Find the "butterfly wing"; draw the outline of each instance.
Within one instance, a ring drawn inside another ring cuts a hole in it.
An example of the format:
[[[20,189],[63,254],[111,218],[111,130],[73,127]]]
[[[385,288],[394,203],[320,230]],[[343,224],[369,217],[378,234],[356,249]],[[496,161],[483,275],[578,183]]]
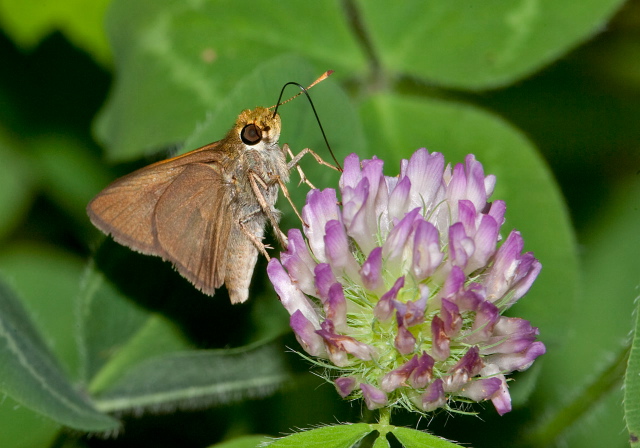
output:
[[[91,221],[104,232],[111,235],[116,241],[144,254],[159,256],[172,262],[180,273],[206,294],[213,295],[216,289],[224,283],[228,237],[233,219],[228,213],[232,198],[230,189],[226,188],[222,177],[221,156],[214,143],[181,156],[145,167],[113,182],[89,203],[87,210]]]
[[[214,291],[223,284],[227,262],[227,245],[231,228],[235,217],[230,215],[230,207],[233,200],[233,188],[225,183],[219,169],[214,165],[197,163],[189,165],[172,184],[168,186],[156,205],[153,222],[156,240],[162,251],[161,256],[173,262],[178,271],[206,294],[213,295]]]

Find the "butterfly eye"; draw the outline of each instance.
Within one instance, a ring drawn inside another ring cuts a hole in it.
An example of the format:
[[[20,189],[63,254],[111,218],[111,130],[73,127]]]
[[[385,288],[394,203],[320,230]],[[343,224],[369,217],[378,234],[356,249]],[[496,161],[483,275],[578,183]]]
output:
[[[240,135],[243,142],[248,145],[254,145],[260,142],[262,138],[260,130],[255,124],[247,124],[242,130]]]

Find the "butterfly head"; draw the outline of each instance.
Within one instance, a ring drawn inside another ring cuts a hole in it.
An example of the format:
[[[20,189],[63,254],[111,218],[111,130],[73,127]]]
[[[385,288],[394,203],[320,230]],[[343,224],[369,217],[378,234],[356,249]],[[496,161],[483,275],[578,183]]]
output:
[[[239,116],[233,129],[233,131],[246,146],[254,146],[261,144],[268,146],[277,145],[281,129],[281,123],[280,116],[266,108],[258,107],[257,108],[244,110]]]

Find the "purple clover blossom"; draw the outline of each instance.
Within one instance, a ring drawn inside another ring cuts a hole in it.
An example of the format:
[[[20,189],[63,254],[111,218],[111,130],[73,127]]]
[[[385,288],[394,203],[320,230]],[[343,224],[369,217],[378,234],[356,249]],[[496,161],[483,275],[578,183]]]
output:
[[[332,378],[339,394],[346,398],[363,398],[370,409],[398,405],[425,413],[439,408],[454,409],[452,401],[492,401],[500,416],[512,409],[505,376],[511,372],[525,370],[546,350],[542,342],[536,341],[539,331],[523,319],[501,315],[530,289],[542,266],[532,253],[522,253],[523,241],[518,231],[512,231],[498,248],[500,226],[504,223],[505,203],[501,201],[487,202],[497,181],[493,175],[485,176],[482,165],[470,154],[463,164],[445,166],[444,155],[420,149],[408,161],[402,160],[399,177],[384,177],[382,159],[360,160],[354,153],[346,158],[340,184],[342,208],[334,189],[310,190],[302,214],[305,222],[304,235],[297,229],[290,229],[288,249],[269,263],[268,274],[283,304],[291,315],[290,324],[303,348],[322,365],[338,367],[339,376]]]

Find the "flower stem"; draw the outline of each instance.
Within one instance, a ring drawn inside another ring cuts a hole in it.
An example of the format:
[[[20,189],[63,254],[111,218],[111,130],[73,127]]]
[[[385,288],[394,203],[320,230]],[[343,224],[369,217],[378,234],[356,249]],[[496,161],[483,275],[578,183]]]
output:
[[[381,425],[390,425],[391,409],[390,407],[384,407],[379,410],[379,419],[378,424]]]

